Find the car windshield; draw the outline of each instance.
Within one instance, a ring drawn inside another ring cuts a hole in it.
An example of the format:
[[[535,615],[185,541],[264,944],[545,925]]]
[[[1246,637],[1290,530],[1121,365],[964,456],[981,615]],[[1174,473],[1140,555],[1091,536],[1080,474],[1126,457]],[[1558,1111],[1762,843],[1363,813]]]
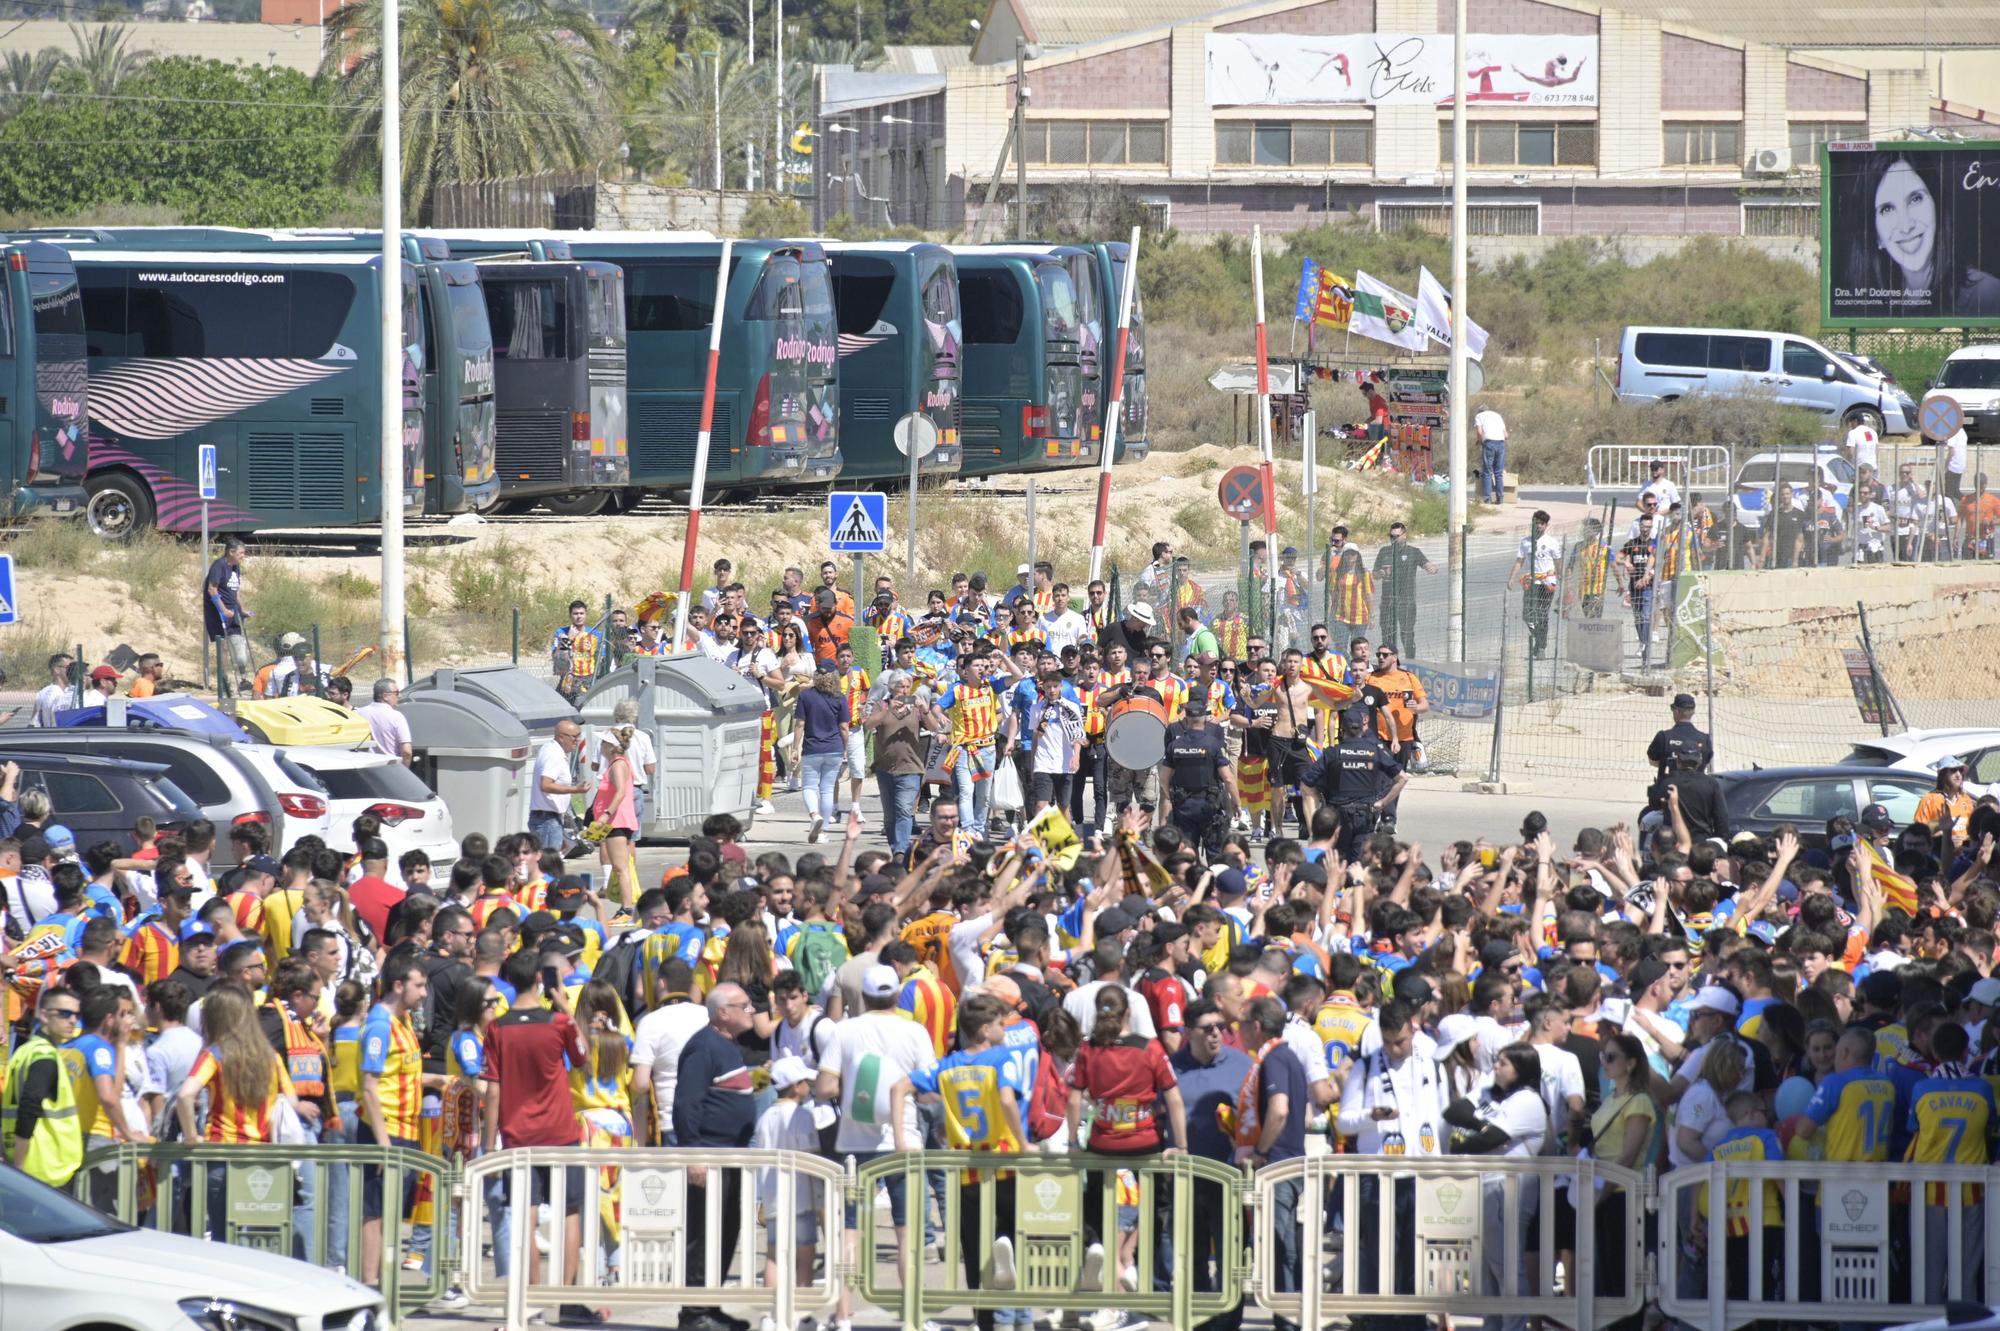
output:
[[[123,1232],[127,1227],[10,1166],[0,1164],[0,1233],[31,1243],[61,1243]]]
[[[1947,359],[1935,387],[1990,390],[2000,388],[2000,358],[1966,358]]]

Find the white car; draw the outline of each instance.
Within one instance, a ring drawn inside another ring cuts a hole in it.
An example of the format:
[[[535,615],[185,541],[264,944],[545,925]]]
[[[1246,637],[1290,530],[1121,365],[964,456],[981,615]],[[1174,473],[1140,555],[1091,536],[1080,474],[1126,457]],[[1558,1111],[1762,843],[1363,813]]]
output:
[[[406,852],[421,850],[437,865],[448,865],[458,858],[459,845],[449,807],[416,775],[398,761],[379,753],[318,747],[300,747],[287,750],[287,757],[313,775],[327,791],[329,828],[324,835],[330,848],[350,852],[355,849],[352,826],[359,815],[372,811],[381,821],[381,836],[387,846],[392,871]]]
[[[1939,728],[1909,730],[1856,743],[1843,764],[1880,767],[1933,774],[1938,761],[1955,756],[1967,762],[1966,789],[1975,799],[1988,794],[2000,795],[2000,728]]]
[[[1935,392],[1953,396],[1961,404],[1965,433],[1974,441],[1989,442],[2000,437],[2000,345],[1982,344],[1955,349],[1947,358],[1931,388]]]
[[[235,749],[271,787],[283,816],[283,843],[288,846],[309,834],[330,839],[328,792],[297,759],[298,750],[265,744],[235,744]]]
[[[57,1331],[88,1327],[95,1331],[386,1331],[391,1324],[379,1293],[344,1275],[266,1252],[124,1225],[7,1165],[0,1165],[0,1327]]]

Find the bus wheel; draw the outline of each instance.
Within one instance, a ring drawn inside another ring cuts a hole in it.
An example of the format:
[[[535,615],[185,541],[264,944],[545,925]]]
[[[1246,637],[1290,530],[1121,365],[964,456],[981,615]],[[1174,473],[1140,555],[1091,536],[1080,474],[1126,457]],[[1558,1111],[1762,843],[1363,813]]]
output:
[[[528,513],[533,507],[535,501],[520,499],[496,499],[477,511],[483,516],[513,516]]]
[[[145,485],[129,472],[115,471],[92,477],[87,482],[86,520],[91,530],[105,541],[128,542],[153,525],[155,516],[153,501]]]
[[[549,512],[561,516],[590,517],[604,513],[612,505],[613,495],[610,490],[596,489],[543,498],[542,504]]]
[[[636,487],[629,487],[612,492],[612,508],[614,512],[622,514],[632,512],[639,508],[646,498],[646,491]]]

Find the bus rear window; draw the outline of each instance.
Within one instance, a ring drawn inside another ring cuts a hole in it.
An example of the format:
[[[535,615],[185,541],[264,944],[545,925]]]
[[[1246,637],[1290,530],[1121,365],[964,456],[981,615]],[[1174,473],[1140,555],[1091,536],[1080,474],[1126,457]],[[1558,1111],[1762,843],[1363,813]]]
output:
[[[1024,306],[1020,289],[1013,274],[1004,270],[960,269],[958,276],[965,342],[970,345],[986,344],[1013,345],[1019,341],[1024,321]]]
[[[458,350],[463,353],[480,353],[490,351],[493,345],[492,327],[488,314],[485,296],[477,284],[465,285],[447,285],[447,289]]]
[[[627,320],[622,279],[615,273],[587,273],[585,281],[589,307],[589,344],[596,347],[623,348],[627,341]]]
[[[795,320],[804,318],[805,304],[801,265],[794,255],[779,253],[767,257],[746,311],[746,318],[755,321]]]
[[[840,334],[867,335],[882,318],[895,283],[894,268],[888,261],[870,257],[853,256],[841,258],[832,279]]]
[[[713,320],[717,273],[717,260],[691,257],[686,259],[620,261],[625,273],[627,328],[630,333],[707,332]],[[737,261],[732,258],[732,275]]]
[[[205,268],[109,268],[92,265],[78,267],[89,355],[161,358],[323,358],[334,348],[355,298],[354,280],[344,272],[293,269],[240,271]]]
[[[1057,264],[1038,266],[1036,278],[1043,302],[1046,336],[1052,341],[1076,341],[1079,335],[1080,315],[1076,287],[1066,269]]]
[[[490,275],[483,279],[487,309],[496,360],[520,361],[568,359],[565,285],[553,279],[495,281]]]

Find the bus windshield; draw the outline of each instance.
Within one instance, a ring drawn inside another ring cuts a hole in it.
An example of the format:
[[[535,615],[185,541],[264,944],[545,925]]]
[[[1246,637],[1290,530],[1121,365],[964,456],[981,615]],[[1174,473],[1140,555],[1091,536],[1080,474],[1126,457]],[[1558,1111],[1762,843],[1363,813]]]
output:
[[[1135,286],[1132,292],[1126,353],[1126,364],[1129,371],[1142,371],[1145,365],[1143,300],[1141,290]],[[1113,258],[1113,275],[1118,288],[1108,295],[1111,301],[1116,302],[1123,300],[1123,285],[1126,280],[1127,264],[1123,258]]]
[[[747,311],[748,320],[772,324],[769,362],[753,408],[752,443],[796,445],[805,442],[808,398],[811,387],[811,346],[801,265],[795,254],[777,253],[767,258]],[[765,427],[754,423],[759,418],[769,421]]]
[[[86,401],[88,378],[87,346],[80,288],[74,271],[47,271],[30,264],[29,278],[36,342],[35,375],[38,416],[37,427],[50,442],[41,455],[48,470],[81,474],[87,462],[86,433]]]
[[[959,292],[951,264],[939,261],[925,275],[920,295],[925,332],[925,346],[929,360],[924,408],[947,442],[956,440],[957,410],[960,391],[960,349],[965,336],[959,310]]]
[[[490,273],[485,277],[487,310],[496,361],[543,361],[568,359],[566,293],[564,285],[553,278],[528,280],[496,280]]]

